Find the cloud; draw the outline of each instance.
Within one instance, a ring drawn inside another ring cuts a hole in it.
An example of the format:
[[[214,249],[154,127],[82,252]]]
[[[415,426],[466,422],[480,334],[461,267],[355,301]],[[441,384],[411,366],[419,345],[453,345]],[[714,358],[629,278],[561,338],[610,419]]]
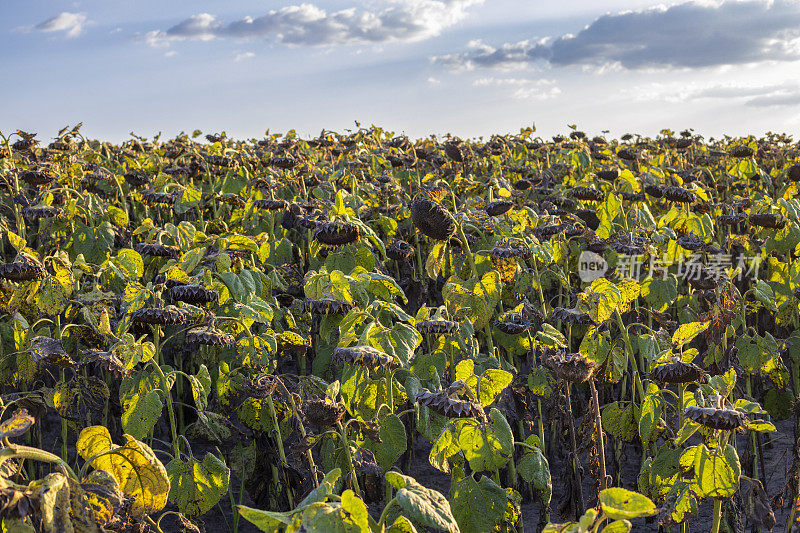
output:
[[[36,30],[47,33],[52,32],[63,32],[67,38],[73,38],[78,36],[82,33],[87,22],[86,14],[78,13],[63,12],[58,15],[42,22],[34,27]]]
[[[750,107],[786,107],[800,105],[800,83],[794,82],[787,82],[776,84],[749,85],[733,84],[685,84],[681,83],[653,84],[633,87],[623,91],[626,96],[638,101],[663,101],[672,103],[705,100],[734,101],[738,104]]]
[[[519,100],[545,100],[553,98],[561,94],[560,88],[556,86],[554,80],[544,79],[535,80],[520,78],[506,78],[484,77],[473,81],[472,85],[476,87],[509,87],[513,89],[510,93],[510,97]]]
[[[729,0],[718,2],[689,2],[601,16],[574,35],[570,34],[533,41],[527,40],[495,46],[474,40],[464,52],[436,57],[432,61],[451,69],[468,70],[479,68],[521,68],[536,64],[546,63],[553,67],[618,65],[625,69],[676,68],[697,68],[774,61],[792,61],[800,59],[800,2],[789,0]]]
[[[255,57],[255,53],[251,52],[247,52],[236,53],[234,60],[236,62],[240,62]]]
[[[330,12],[308,3],[283,7],[256,18],[249,17],[225,23],[208,13],[194,15],[165,30],[154,30],[142,37],[150,46],[167,46],[171,43],[186,40],[209,40],[219,38],[238,38],[243,39],[262,38],[286,45],[360,45],[402,41],[406,42],[419,41],[435,36],[466,17],[468,8],[484,0],[383,0],[383,9],[367,10],[351,8]]]

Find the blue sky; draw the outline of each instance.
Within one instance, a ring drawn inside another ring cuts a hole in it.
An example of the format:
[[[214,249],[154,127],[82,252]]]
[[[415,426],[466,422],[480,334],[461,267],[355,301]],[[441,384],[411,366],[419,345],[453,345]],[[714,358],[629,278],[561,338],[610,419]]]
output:
[[[342,131],[358,121],[417,136],[450,132],[465,138],[515,132],[534,123],[542,136],[566,131],[570,123],[591,134],[637,132],[653,135],[663,128],[692,128],[708,136],[756,134],[780,130],[800,136],[800,1],[732,0],[656,3],[648,1],[421,0],[218,1],[6,0],[0,4],[0,50],[4,82],[0,87],[0,131],[33,130],[46,140],[64,126],[83,121],[86,135],[117,141],[126,139],[131,131],[148,137],[160,131],[168,136],[198,128],[206,132],[223,131],[240,138],[261,137],[267,129],[314,135],[324,128]]]

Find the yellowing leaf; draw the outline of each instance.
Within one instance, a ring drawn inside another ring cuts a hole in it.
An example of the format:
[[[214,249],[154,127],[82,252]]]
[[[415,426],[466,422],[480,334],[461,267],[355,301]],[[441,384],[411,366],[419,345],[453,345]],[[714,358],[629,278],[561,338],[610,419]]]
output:
[[[689,342],[700,333],[706,330],[708,326],[708,323],[698,322],[691,322],[680,326],[673,334],[672,339],[672,343],[676,345],[683,345]]]
[[[77,452],[85,460],[90,461],[94,468],[107,471],[114,476],[124,494],[134,499],[130,513],[137,518],[160,511],[166,504],[171,485],[165,468],[150,447],[128,435],[123,435],[126,441],[124,447],[114,444],[107,428],[100,426],[92,426],[81,431],[77,444]]]
[[[180,459],[174,459],[167,465],[166,469],[170,479],[169,501],[176,504],[181,512],[191,516],[204,514],[212,508],[228,490],[230,470],[223,462],[211,453],[207,453],[201,462],[192,457],[187,462]]]

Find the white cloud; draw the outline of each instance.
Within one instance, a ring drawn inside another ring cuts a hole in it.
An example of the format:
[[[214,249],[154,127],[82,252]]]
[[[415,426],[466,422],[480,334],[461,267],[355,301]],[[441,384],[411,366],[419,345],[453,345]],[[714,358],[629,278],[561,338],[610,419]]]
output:
[[[691,102],[705,100],[732,101],[748,107],[787,107],[800,105],[800,82],[789,82],[769,84],[748,84],[730,83],[726,84],[710,83],[684,83],[675,82],[671,83],[658,83],[635,86],[622,92],[634,100],[646,102],[659,101],[671,103]]]
[[[520,68],[535,64],[548,64],[552,66],[595,66],[611,65],[616,69],[640,70],[658,68],[698,68],[758,63],[766,61],[795,61],[800,59],[800,3],[795,0],[729,0],[713,2],[690,1],[666,6],[662,5],[644,10],[602,15],[575,34],[565,34],[553,39],[527,40],[495,46],[478,41],[470,42],[465,52],[434,57],[435,62],[453,70],[470,70],[478,68]]]
[[[35,26],[35,29],[42,32],[63,32],[67,38],[73,38],[78,36],[82,33],[87,22],[86,14],[80,13],[63,12],[58,15],[42,22]]]
[[[540,79],[536,80],[520,78],[506,78],[482,77],[473,81],[472,85],[476,87],[509,87],[513,89],[509,94],[509,97],[520,100],[545,100],[553,98],[561,94],[560,88],[556,86],[554,80],[546,79]]]
[[[351,8],[330,12],[308,3],[283,7],[256,18],[248,17],[226,23],[207,13],[194,15],[165,30],[155,30],[147,33],[141,38],[151,46],[167,46],[173,42],[188,40],[209,40],[217,38],[264,38],[286,45],[353,45],[420,41],[437,35],[465,18],[469,7],[482,3],[484,0],[383,0],[383,8],[371,10]]]
[[[251,52],[247,51],[249,52],[245,52],[237,53],[234,59],[235,62],[240,62],[255,57],[255,53]]]

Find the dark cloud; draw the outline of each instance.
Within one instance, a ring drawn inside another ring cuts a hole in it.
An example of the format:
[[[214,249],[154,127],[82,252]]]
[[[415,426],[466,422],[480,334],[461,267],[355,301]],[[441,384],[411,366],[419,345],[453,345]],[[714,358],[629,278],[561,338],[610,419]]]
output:
[[[564,35],[553,39],[507,43],[495,48],[481,42],[472,43],[466,52],[436,57],[434,61],[450,68],[465,69],[519,66],[545,61],[552,66],[595,65],[617,64],[627,69],[662,68],[694,68],[751,63],[765,61],[792,61],[800,58],[800,2],[784,0],[767,1],[757,0],[729,1],[716,4],[684,3],[667,7],[605,15],[595,20],[575,35]]]
[[[188,39],[201,40],[230,37],[235,38],[269,38],[286,45],[309,45],[364,44],[420,40],[436,35],[464,18],[469,7],[480,3],[484,0],[393,0],[383,9],[371,11],[352,8],[330,13],[312,4],[302,4],[283,7],[256,18],[248,17],[224,24],[208,13],[194,15],[166,30],[158,30],[147,33],[143,38],[152,46],[164,46],[174,42]]]

